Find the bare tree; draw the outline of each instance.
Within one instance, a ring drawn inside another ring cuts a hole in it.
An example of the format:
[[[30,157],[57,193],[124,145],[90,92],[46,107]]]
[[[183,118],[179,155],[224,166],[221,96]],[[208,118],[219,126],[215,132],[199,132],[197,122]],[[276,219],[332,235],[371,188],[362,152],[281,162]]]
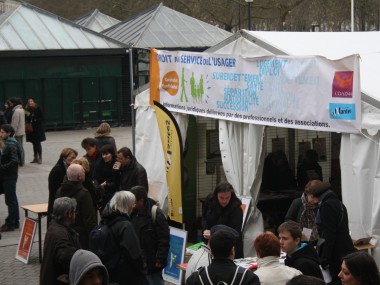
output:
[[[37,6],[69,19],[74,19],[96,8],[104,13],[121,20],[133,16],[162,2],[165,6],[229,31],[234,31],[247,26],[248,19],[247,4],[244,0],[148,0],[141,1],[129,0],[30,0],[28,1]],[[257,30],[300,31],[310,31],[312,24],[318,23],[322,31],[342,31],[350,29],[351,5],[351,0],[254,0],[251,6],[251,19],[253,23],[253,28]],[[379,30],[380,22],[380,0],[355,0],[355,30],[369,30],[374,29]]]

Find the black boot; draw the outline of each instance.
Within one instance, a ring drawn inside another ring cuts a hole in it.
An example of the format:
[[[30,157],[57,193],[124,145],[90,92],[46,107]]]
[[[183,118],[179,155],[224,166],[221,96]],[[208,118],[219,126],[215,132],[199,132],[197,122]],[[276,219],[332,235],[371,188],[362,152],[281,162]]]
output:
[[[34,158],[30,163],[37,163],[38,161],[38,154],[33,156],[35,157]]]

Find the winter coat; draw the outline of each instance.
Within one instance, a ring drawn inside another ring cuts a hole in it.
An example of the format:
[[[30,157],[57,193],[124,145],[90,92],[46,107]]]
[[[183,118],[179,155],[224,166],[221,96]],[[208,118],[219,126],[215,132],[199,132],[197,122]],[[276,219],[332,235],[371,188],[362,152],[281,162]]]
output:
[[[5,112],[0,111],[0,125],[7,124],[8,124],[7,120],[5,116]]]
[[[100,150],[102,146],[108,144],[113,146],[115,150],[115,152],[117,151],[116,147],[116,143],[114,138],[111,136],[97,136],[95,138],[97,142],[97,148]]]
[[[295,268],[301,271],[305,275],[313,276],[319,278],[323,280],[323,276],[320,268],[320,264],[318,255],[312,244],[302,243],[300,248],[299,248],[294,252],[286,257],[285,261],[285,265]]]
[[[97,160],[95,163],[93,175],[93,180],[95,181],[96,187],[101,194],[99,198],[99,204],[102,208],[107,204],[112,197],[116,190],[116,186],[114,180],[113,170],[113,166],[116,161],[116,156],[110,162],[106,162],[102,159]],[[106,182],[106,187],[105,185],[103,190],[103,188],[99,189],[100,185],[104,182]]]
[[[4,147],[2,151],[1,157],[0,170],[0,179],[3,180],[16,180],[17,182],[18,175],[19,157],[20,153],[18,149],[18,145],[17,141],[13,138],[8,138],[4,143]]]
[[[243,251],[242,232],[243,212],[241,206],[241,202],[239,198],[231,199],[229,203],[226,207],[220,207],[218,200],[211,194],[207,197],[203,206],[202,213],[202,231],[206,230],[206,229],[210,230],[214,225],[222,224],[230,227],[236,230],[239,234],[239,238],[236,245],[236,249],[235,258],[243,258],[244,256]]]
[[[94,177],[94,173],[95,165],[98,161],[102,160],[102,158],[100,154],[99,150],[96,150],[96,153],[91,157],[87,154],[82,157],[86,158],[88,160],[90,168],[89,173],[91,179],[95,178]]]
[[[331,190],[329,190],[320,197],[319,210],[316,219],[319,235],[324,241],[319,251],[322,266],[328,265],[333,279],[338,279],[337,275],[340,271],[341,265],[341,258],[350,253],[355,251],[349,231],[348,222],[348,216],[346,207],[343,204]]]
[[[26,110],[30,113],[26,117],[26,123],[32,123],[33,128],[33,132],[26,134],[26,138],[27,142],[32,142],[30,143],[37,142],[41,142],[46,140],[46,138],[43,123],[44,118],[43,113],[40,107],[36,106],[37,107],[33,109],[29,108]]]
[[[298,275],[302,275],[302,272],[298,270],[279,263],[279,257],[271,256],[266,257],[258,259],[258,269],[254,272],[259,278],[262,285],[285,285],[287,281]]]
[[[119,217],[123,217],[125,219],[114,222],[110,227],[114,237],[119,244],[121,253],[121,257],[117,268],[113,271],[108,272],[109,274],[110,283],[115,282],[121,285],[139,284],[144,285],[146,284],[146,265],[144,261],[142,249],[141,249],[138,238],[135,231],[130,218],[127,214],[123,214],[112,211],[108,203],[102,214],[102,218],[106,224],[111,224],[113,220]]]
[[[12,114],[11,124],[15,131],[15,136],[21,136],[25,135],[25,112],[22,106],[23,105],[16,105],[13,109],[13,116]]]
[[[77,202],[77,212],[75,222],[71,227],[77,231],[79,235],[80,242],[83,249],[88,249],[89,236],[90,232],[97,224],[97,214],[96,210],[93,205],[92,198],[88,190],[84,188],[81,182],[77,181],[69,181],[67,180],[62,183],[56,194],[56,198],[64,197],[75,198]]]
[[[53,210],[53,206],[56,195],[56,193],[58,189],[61,185],[63,181],[66,174],[67,165],[64,162],[62,158],[60,158],[55,165],[51,170],[48,177],[48,188],[49,192],[48,205],[48,222],[52,221],[51,220],[51,215]]]
[[[217,285],[219,281],[223,281],[227,284],[231,284],[235,274],[237,267],[233,261],[229,259],[213,259],[210,265],[207,267],[210,278],[213,284]],[[260,280],[256,274],[248,270],[245,275],[240,285],[260,285]],[[186,281],[186,285],[199,285],[203,284],[200,280],[198,272],[197,271],[192,273]],[[203,268],[200,270],[204,270]]]
[[[52,221],[46,233],[44,242],[43,257],[40,273],[40,285],[48,285],[63,284],[56,280],[58,276],[65,274],[69,274],[70,264],[71,259],[74,253],[81,247],[78,238],[78,234],[71,228],[62,224]]]
[[[13,114],[13,109],[14,108],[10,107],[6,109],[5,109],[3,113],[5,121],[7,121],[3,124],[11,124],[11,122]]]
[[[141,245],[147,265],[148,271],[148,275],[162,270],[164,268],[156,268],[154,263],[159,262],[165,267],[167,263],[167,257],[169,250],[170,237],[168,224],[165,216],[161,209],[157,207],[156,210],[156,216],[155,223],[153,223],[152,216],[152,207],[156,204],[154,200],[149,198],[146,202],[144,210],[140,212],[133,212],[132,217],[132,222]]]
[[[142,165],[137,162],[136,158],[133,158],[132,163],[131,161],[130,165],[120,167],[120,169],[114,171],[114,178],[117,190],[128,190],[135,186],[142,186],[146,189],[147,193],[149,189],[148,185],[147,174],[145,169]]]

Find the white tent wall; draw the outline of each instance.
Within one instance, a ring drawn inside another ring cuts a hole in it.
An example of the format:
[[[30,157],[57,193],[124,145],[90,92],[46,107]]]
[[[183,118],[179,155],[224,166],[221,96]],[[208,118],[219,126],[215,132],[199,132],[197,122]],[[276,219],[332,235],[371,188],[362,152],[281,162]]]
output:
[[[341,161],[342,183],[342,195],[343,201],[348,210],[349,224],[352,238],[356,239],[367,236],[373,236],[371,243],[377,246],[372,250],[372,254],[375,259],[377,264],[380,265],[380,253],[378,241],[380,236],[380,192],[377,190],[380,189],[380,134],[378,130],[380,126],[380,110],[362,101],[362,134],[355,135],[345,134],[342,135],[340,160]]]
[[[248,214],[247,225],[243,234],[244,256],[255,256],[255,252],[253,246],[253,242],[256,236],[262,232],[264,228],[261,214],[255,205],[260,188],[261,182],[261,175],[256,175],[260,171],[259,166],[262,160],[262,149],[264,130],[264,126],[219,120],[219,137],[221,154],[225,173],[228,180],[231,184],[239,197],[252,197],[253,205]]]
[[[349,193],[343,191],[342,195],[344,203],[349,210],[349,220],[352,239],[357,239],[366,236],[371,236],[375,226],[372,222],[376,222],[379,211],[379,195],[376,190],[375,186],[379,184],[379,145],[374,141],[379,141],[379,134],[371,138],[371,140],[362,135],[358,135],[342,134],[341,155],[342,185],[343,189],[352,188],[357,190]]]
[[[149,103],[150,89],[147,89],[136,96],[135,104],[136,114],[135,141],[136,144],[135,155],[137,159],[145,168],[147,172],[149,185],[149,196],[159,202],[160,207],[166,212],[168,207],[167,200],[168,189],[166,179],[166,169],[162,145],[154,108],[150,107]],[[176,113],[174,116],[180,128],[181,134],[184,142],[186,138],[187,124],[188,119],[186,115]]]

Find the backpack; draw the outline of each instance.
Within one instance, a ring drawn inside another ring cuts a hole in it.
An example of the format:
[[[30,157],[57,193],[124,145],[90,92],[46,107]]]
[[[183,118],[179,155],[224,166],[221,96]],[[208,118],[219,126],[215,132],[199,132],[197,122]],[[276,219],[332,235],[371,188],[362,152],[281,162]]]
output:
[[[241,284],[248,269],[246,268],[241,267],[237,266],[234,276],[233,280],[232,280],[231,284],[229,284],[223,281],[219,281],[216,285],[239,285]],[[211,281],[208,270],[208,267],[201,267],[197,270],[199,278],[202,285],[214,285]]]
[[[103,221],[90,232],[89,241],[89,250],[98,256],[109,272],[115,270],[118,264],[121,257],[121,252],[119,242],[114,235],[111,229],[111,226],[118,221],[126,219],[122,217],[115,218],[111,223],[107,224]]]

